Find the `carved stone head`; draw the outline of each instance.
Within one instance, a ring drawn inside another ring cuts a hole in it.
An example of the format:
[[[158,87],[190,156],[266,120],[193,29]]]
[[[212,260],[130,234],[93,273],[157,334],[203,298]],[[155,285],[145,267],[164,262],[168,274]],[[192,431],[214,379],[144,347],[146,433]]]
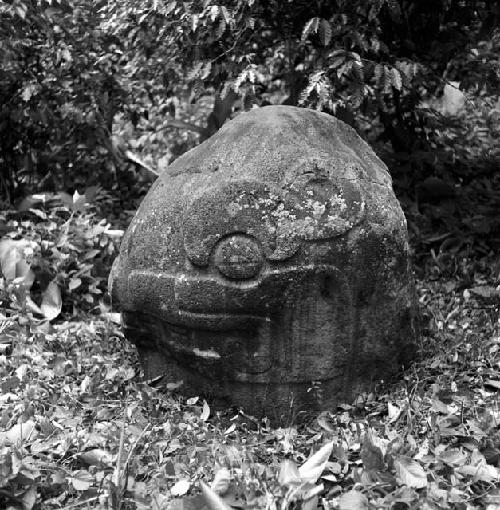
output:
[[[181,388],[187,394],[209,394],[216,402],[237,404],[254,413],[266,412],[278,416],[291,408],[325,408],[367,389],[400,368],[402,361],[410,356],[415,338],[412,283],[409,267],[406,221],[394,195],[386,168],[354,130],[331,116],[310,110],[281,106],[269,106],[241,114],[208,140],[178,159],[160,176],[144,200],[128,230],[110,276],[113,302],[120,306],[126,334],[137,346],[148,377],[165,374],[171,382],[183,381]]]

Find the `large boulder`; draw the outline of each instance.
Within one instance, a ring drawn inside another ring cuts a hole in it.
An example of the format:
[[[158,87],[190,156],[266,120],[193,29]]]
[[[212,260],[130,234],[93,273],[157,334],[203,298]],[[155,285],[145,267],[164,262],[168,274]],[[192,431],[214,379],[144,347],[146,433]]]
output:
[[[356,396],[399,370],[411,356],[415,340],[413,289],[405,218],[393,192],[387,168],[354,130],[335,118],[312,110],[283,106],[269,106],[240,114],[204,143],[180,157],[158,177],[129,226],[110,276],[112,299],[121,309],[126,336],[136,344],[148,379],[162,374],[171,382],[183,381],[181,391],[188,395],[208,395],[216,405],[235,404],[254,414],[266,413],[275,418],[293,409],[324,409]]]

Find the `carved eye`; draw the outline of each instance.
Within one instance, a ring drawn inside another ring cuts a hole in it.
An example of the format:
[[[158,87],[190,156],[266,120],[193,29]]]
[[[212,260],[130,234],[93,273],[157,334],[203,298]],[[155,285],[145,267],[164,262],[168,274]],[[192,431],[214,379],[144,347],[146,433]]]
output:
[[[221,240],[216,247],[214,258],[215,264],[219,271],[225,276],[232,279],[248,279],[254,277],[259,271],[263,263],[263,260],[260,247],[256,241],[251,237],[243,234],[236,234]]]

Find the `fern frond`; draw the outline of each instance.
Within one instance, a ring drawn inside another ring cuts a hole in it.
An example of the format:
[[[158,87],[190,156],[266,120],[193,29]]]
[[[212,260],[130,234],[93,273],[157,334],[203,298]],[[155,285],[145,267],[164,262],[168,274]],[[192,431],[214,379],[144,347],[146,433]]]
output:
[[[394,88],[399,91],[402,89],[402,79],[399,70],[393,67],[391,70],[391,83]]]
[[[320,41],[323,46],[328,46],[332,38],[332,29],[330,24],[328,20],[322,18],[320,21],[319,25],[318,34],[319,32]]]
[[[301,38],[301,41],[304,42],[308,38],[311,33],[317,33],[319,26],[320,22],[320,18],[318,17],[314,17],[309,20],[304,27]]]
[[[380,89],[382,82],[384,74],[384,66],[381,64],[376,64],[374,70],[374,77],[376,86]]]
[[[383,78],[382,83],[383,81],[383,92],[385,93],[389,93],[391,92],[392,82],[392,77],[391,68],[385,65],[384,66],[383,70],[384,68]]]

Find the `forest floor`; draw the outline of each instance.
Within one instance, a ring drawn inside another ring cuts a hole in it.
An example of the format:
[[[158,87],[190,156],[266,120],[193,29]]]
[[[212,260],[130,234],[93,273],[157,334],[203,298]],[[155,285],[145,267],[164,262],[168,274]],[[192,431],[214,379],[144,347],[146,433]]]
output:
[[[216,413],[202,397],[186,399],[142,383],[136,352],[120,332],[119,317],[110,310],[102,296],[108,264],[119,242],[120,231],[82,208],[77,194],[64,205],[16,215],[0,213],[11,239],[33,243],[14,259],[14,276],[22,277],[15,286],[4,278],[0,291],[0,507],[25,510],[73,508],[221,510],[230,508],[257,509],[443,509],[500,509],[500,382],[500,261],[490,253],[477,258],[428,256],[418,269],[418,298],[423,320],[419,358],[398,379],[335,409],[275,428],[266,420],[257,420],[234,409]],[[31,290],[21,283],[29,279],[26,267],[32,267],[36,278]]]

